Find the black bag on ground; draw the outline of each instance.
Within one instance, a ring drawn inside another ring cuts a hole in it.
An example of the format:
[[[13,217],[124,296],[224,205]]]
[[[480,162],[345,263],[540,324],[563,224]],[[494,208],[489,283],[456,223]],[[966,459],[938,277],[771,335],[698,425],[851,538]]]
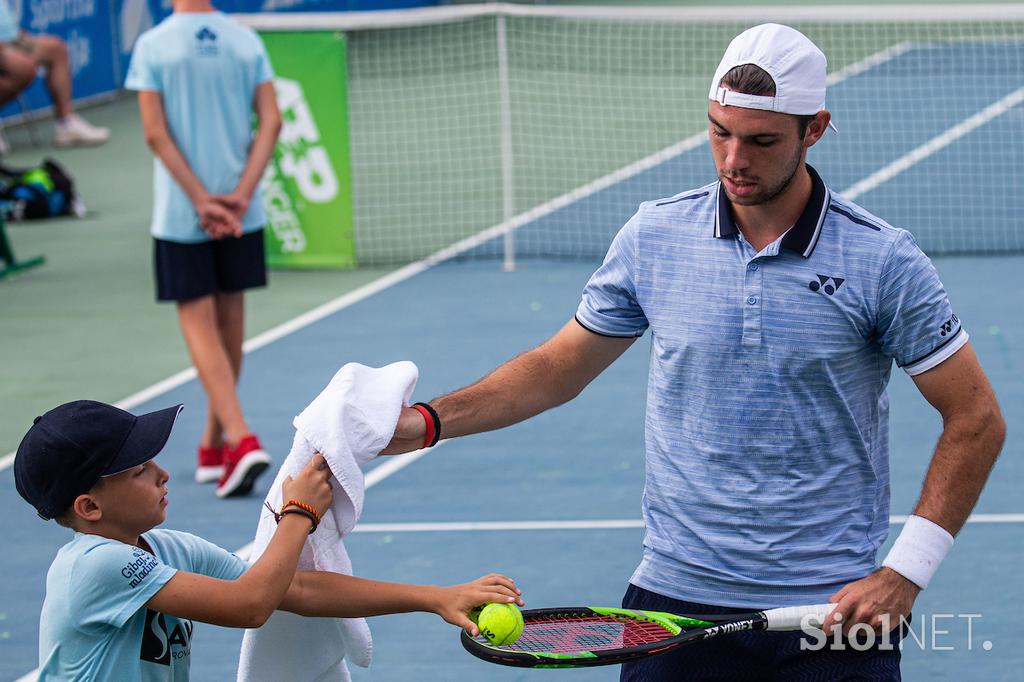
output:
[[[28,168],[15,168],[0,164],[0,207],[6,220],[40,219],[74,214],[80,216],[84,214],[84,208],[75,196],[73,180],[66,170],[51,158],[46,158],[40,166]]]

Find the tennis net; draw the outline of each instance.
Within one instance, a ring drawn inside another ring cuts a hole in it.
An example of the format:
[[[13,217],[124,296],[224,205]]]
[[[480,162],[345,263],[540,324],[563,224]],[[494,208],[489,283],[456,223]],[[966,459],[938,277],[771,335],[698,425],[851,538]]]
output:
[[[705,8],[600,8],[488,4],[390,12],[311,15],[251,15],[243,19],[262,30],[332,30],[344,32],[347,46],[349,121],[356,241],[361,264],[405,263],[431,254],[504,257],[507,264],[524,257],[598,258],[641,201],[668,196],[715,179],[706,138],[707,89],[717,62],[732,36],[764,20],[786,23],[804,32],[822,48],[829,60],[829,105],[840,134],[828,134],[808,156],[830,186],[896,225],[911,230],[929,254],[1024,252],[1024,192],[1020,191],[1024,158],[1024,6],[1009,5]]]

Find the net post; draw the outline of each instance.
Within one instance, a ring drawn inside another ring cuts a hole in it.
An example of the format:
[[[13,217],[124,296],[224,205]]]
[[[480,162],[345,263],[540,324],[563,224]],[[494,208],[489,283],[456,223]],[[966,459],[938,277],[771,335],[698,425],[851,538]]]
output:
[[[502,178],[502,199],[503,203],[502,222],[507,225],[514,215],[514,196],[511,99],[509,81],[506,15],[499,11],[496,15],[496,33],[500,110],[500,127]],[[512,229],[506,229],[503,238],[503,271],[510,272],[515,269],[515,250],[514,235]]]

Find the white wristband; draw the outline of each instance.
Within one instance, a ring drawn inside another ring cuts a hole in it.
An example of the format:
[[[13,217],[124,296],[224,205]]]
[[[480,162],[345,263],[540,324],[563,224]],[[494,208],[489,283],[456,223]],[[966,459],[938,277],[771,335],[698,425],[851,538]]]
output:
[[[953,536],[940,526],[921,516],[911,515],[882,564],[900,574],[923,589],[927,587],[933,575],[953,544],[954,540]]]

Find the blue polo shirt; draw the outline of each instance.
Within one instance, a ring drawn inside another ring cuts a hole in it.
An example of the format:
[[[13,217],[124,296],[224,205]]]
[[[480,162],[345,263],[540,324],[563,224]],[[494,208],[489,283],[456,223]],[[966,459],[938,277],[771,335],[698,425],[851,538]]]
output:
[[[936,366],[968,342],[932,264],[908,232],[894,227],[831,192],[810,167],[813,195],[798,222],[780,238],[758,252],[743,238],[718,182],[668,199],[644,203],[616,237],[604,262],[586,285],[575,319],[585,328],[601,335],[628,337],[652,333],[646,421],[646,478],[642,506],[646,529],[643,559],[630,581],[640,587],[681,600],[745,608],[759,608],[822,602],[843,585],[876,569],[876,552],[889,530],[888,398],[885,391],[893,361],[911,376]]]
[[[257,86],[273,79],[273,73],[264,46],[256,33],[219,12],[181,12],[173,14],[140,36],[134,48],[125,83],[125,89],[160,93],[169,132],[198,180],[210,194],[225,194],[234,190],[246,165],[253,132],[253,104]],[[151,232],[156,238],[183,243],[203,242],[211,239],[200,227],[198,216],[189,199],[159,158],[154,159],[154,203]],[[259,230],[266,220],[258,188],[242,221],[243,232]]]

